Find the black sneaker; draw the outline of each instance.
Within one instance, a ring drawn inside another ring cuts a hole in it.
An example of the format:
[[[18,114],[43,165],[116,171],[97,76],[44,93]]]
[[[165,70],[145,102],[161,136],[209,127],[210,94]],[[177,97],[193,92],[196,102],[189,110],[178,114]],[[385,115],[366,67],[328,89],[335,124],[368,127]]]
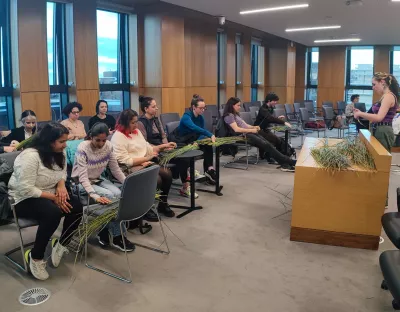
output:
[[[174,211],[170,208],[169,204],[165,203],[159,203],[158,208],[158,212],[169,218],[171,218],[175,216],[175,215]]]
[[[208,180],[214,183],[216,182],[216,173],[214,169],[212,169],[207,171],[203,174],[208,178]]]
[[[128,252],[131,252],[135,250],[135,245],[126,238],[125,236],[121,235],[113,238],[112,242],[112,246],[122,251],[125,251],[124,246],[123,239],[124,239],[127,253]]]
[[[104,229],[98,233],[97,238],[99,243],[102,247],[106,247],[110,245],[110,238],[108,228],[106,228]]]
[[[148,210],[150,211],[144,215],[143,219],[149,222],[157,222],[159,221],[157,215],[152,210]]]
[[[280,171],[287,172],[295,172],[295,167],[291,165],[287,164],[283,164],[280,169],[282,170]]]

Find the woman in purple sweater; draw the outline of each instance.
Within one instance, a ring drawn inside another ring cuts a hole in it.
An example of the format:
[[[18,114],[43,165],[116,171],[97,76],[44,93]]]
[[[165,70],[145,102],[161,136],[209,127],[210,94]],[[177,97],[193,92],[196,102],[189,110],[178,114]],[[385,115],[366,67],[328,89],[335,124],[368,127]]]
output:
[[[107,125],[103,123],[96,123],[90,130],[86,140],[79,144],[75,157],[75,161],[72,172],[72,178],[78,178],[81,185],[81,193],[87,194],[99,204],[107,204],[111,203],[111,199],[120,197],[121,193],[120,189],[110,181],[105,179],[101,175],[108,165],[114,177],[122,184],[125,180],[125,176],[118,164],[112,149],[112,145],[107,139],[109,133],[109,129]],[[123,240],[125,240],[126,251],[133,251],[135,248],[134,244],[127,239],[121,232],[118,222],[110,222],[107,227],[100,232],[98,238],[100,245],[105,246],[110,245],[124,252],[124,247]]]

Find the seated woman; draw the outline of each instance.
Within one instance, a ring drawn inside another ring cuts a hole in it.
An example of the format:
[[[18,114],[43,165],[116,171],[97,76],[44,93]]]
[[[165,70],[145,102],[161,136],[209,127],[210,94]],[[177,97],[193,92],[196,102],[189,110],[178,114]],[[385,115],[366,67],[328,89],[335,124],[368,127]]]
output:
[[[116,157],[119,164],[127,167],[126,174],[145,168],[152,165],[155,158],[161,149],[160,146],[152,146],[145,140],[141,132],[137,129],[138,117],[137,112],[130,109],[126,109],[121,113],[116,126],[116,131],[111,140]],[[158,211],[168,217],[174,217],[175,213],[170,209],[168,202],[168,196],[172,182],[172,175],[169,169],[165,168],[160,168],[157,187],[161,192],[161,200],[158,206]],[[157,222],[158,220],[156,214],[150,210],[144,217],[144,219],[150,222]],[[174,144],[169,143],[169,147],[174,147]]]
[[[91,129],[94,125],[95,124],[99,122],[105,123],[108,127],[111,133],[113,133],[115,128],[116,122],[115,118],[111,115],[107,114],[108,109],[108,105],[107,101],[103,100],[99,100],[96,104],[96,115],[90,118],[89,121],[89,129]]]
[[[1,138],[1,143],[5,144],[10,145],[11,148],[15,149],[16,146],[23,141],[31,137],[36,131],[36,122],[37,122],[35,113],[31,110],[26,110],[21,114],[21,118],[20,120],[23,126],[13,129],[10,134],[5,137]]]
[[[26,251],[25,258],[34,277],[40,280],[47,280],[49,275],[46,269],[46,261],[44,255],[48,242],[58,227],[62,217],[65,217],[61,237],[52,241],[52,250],[51,259],[54,267],[58,267],[63,254],[69,252],[66,247],[69,243],[74,232],[80,223],[82,214],[82,206],[76,197],[70,196],[65,186],[66,176],[66,161],[64,151],[69,132],[67,128],[58,123],[49,123],[43,127],[42,131],[29,143],[29,148],[25,149],[15,160],[14,171],[9,182],[9,193],[15,200],[17,217],[37,220],[39,224],[33,249]]]
[[[278,162],[281,166],[281,171],[290,171],[292,172],[296,169],[294,168],[296,161],[280,153],[271,143],[258,133],[260,130],[260,126],[252,126],[247,124],[240,116],[240,112],[241,102],[239,98],[235,98],[231,97],[227,102],[224,109],[223,117],[226,124],[230,126],[235,133],[239,133],[246,134],[247,139],[249,144],[254,146],[267,153]]]
[[[159,146],[161,149],[164,145],[167,149],[172,144],[176,147],[175,143],[169,144],[167,137],[164,131],[163,126],[159,120],[156,116],[158,109],[156,101],[152,97],[147,97],[139,96],[139,100],[141,108],[143,115],[139,119],[138,125],[138,129],[142,132],[143,136],[148,142],[154,146]],[[190,164],[188,161],[180,160],[173,160],[170,162],[175,164],[180,177],[182,183],[182,187],[179,191],[181,195],[186,197],[190,197],[190,186],[188,174],[188,169]],[[195,198],[198,198],[198,194],[195,192]]]
[[[86,133],[85,128],[83,122],[79,119],[79,115],[82,110],[83,109],[81,104],[76,102],[71,102],[73,103],[70,103],[66,106],[65,107],[62,112],[65,115],[69,117],[61,122],[69,131],[69,133],[68,140],[80,140],[85,138],[86,137]]]
[[[87,194],[99,204],[107,204],[111,203],[111,199],[120,197],[121,193],[120,189],[111,182],[101,176],[108,165],[114,177],[122,184],[125,180],[125,176],[118,164],[116,157],[112,150],[112,145],[107,139],[109,132],[108,124],[100,123],[96,123],[90,130],[86,140],[80,143],[75,154],[75,161],[72,172],[71,178],[78,178],[81,185],[81,190],[83,194]],[[133,251],[136,247],[121,233],[119,223],[115,222],[110,222],[107,227],[100,232],[98,238],[100,245],[105,246],[109,245],[122,251],[125,251],[124,247],[123,238],[125,241],[126,251]],[[111,232],[112,239],[110,239],[109,232]]]
[[[212,142],[215,142],[215,137],[212,133],[205,129],[205,124],[203,114],[206,108],[205,100],[198,95],[194,94],[191,103],[191,107],[189,111],[184,113],[182,117],[179,125],[175,133],[176,134],[174,139],[177,143],[190,144],[198,140],[207,138],[211,138]],[[201,145],[200,147],[204,154],[204,159],[203,164],[204,174],[207,178],[207,181],[212,184],[215,184],[216,180],[216,173],[213,164],[213,148],[209,145]]]

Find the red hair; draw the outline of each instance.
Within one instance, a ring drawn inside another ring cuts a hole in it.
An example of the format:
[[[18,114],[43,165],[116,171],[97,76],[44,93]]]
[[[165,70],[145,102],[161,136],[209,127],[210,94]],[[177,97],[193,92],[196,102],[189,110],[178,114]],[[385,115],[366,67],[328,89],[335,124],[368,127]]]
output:
[[[127,109],[122,112],[121,113],[117,121],[117,124],[115,128],[118,131],[122,133],[127,137],[130,138],[130,134],[132,133],[134,134],[138,134],[137,130],[131,131],[130,128],[130,123],[133,118],[138,116],[137,112],[136,112],[131,109]]]
[[[132,133],[137,135],[138,133],[136,128],[135,130],[131,132],[130,129],[131,128],[127,128],[119,124],[117,124],[115,128],[116,130],[117,131],[118,131],[124,134],[126,137],[131,138],[130,135]]]

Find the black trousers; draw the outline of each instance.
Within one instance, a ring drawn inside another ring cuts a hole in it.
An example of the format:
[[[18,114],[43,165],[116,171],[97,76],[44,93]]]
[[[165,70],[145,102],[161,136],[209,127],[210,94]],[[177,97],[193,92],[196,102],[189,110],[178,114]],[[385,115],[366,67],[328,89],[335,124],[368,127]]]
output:
[[[200,149],[202,150],[204,154],[203,157],[204,157],[203,166],[204,172],[208,171],[208,168],[213,166],[213,147],[209,145],[200,145]]]
[[[182,183],[183,183],[187,182],[188,176],[188,169],[190,166],[190,161],[185,159],[173,159],[172,158],[171,163],[176,165],[171,169],[173,174],[174,178],[180,177]]]
[[[275,159],[280,165],[286,164],[293,165],[295,164],[295,161],[279,152],[273,145],[262,136],[260,134],[248,133],[247,136],[248,142],[249,144],[258,148],[266,153],[271,157]]]
[[[172,183],[172,175],[171,171],[167,168],[160,167],[159,173],[157,181],[157,189],[161,190],[161,201],[167,204],[168,196]]]
[[[282,152],[281,149],[281,142],[280,138],[275,135],[275,134],[268,130],[261,130],[257,133],[273,145],[278,151]]]
[[[76,197],[71,197],[69,202],[73,208],[70,213],[66,214],[51,200],[43,198],[28,198],[17,204],[15,208],[17,216],[21,218],[27,218],[37,220],[39,224],[33,249],[32,249],[31,254],[32,258],[39,260],[44,258],[44,254],[48,243],[51,237],[58,227],[62,217],[65,216],[64,220],[62,232],[60,239],[60,243],[64,246],[68,245],[72,237],[72,235],[79,225],[82,217],[83,210],[82,205]]]

